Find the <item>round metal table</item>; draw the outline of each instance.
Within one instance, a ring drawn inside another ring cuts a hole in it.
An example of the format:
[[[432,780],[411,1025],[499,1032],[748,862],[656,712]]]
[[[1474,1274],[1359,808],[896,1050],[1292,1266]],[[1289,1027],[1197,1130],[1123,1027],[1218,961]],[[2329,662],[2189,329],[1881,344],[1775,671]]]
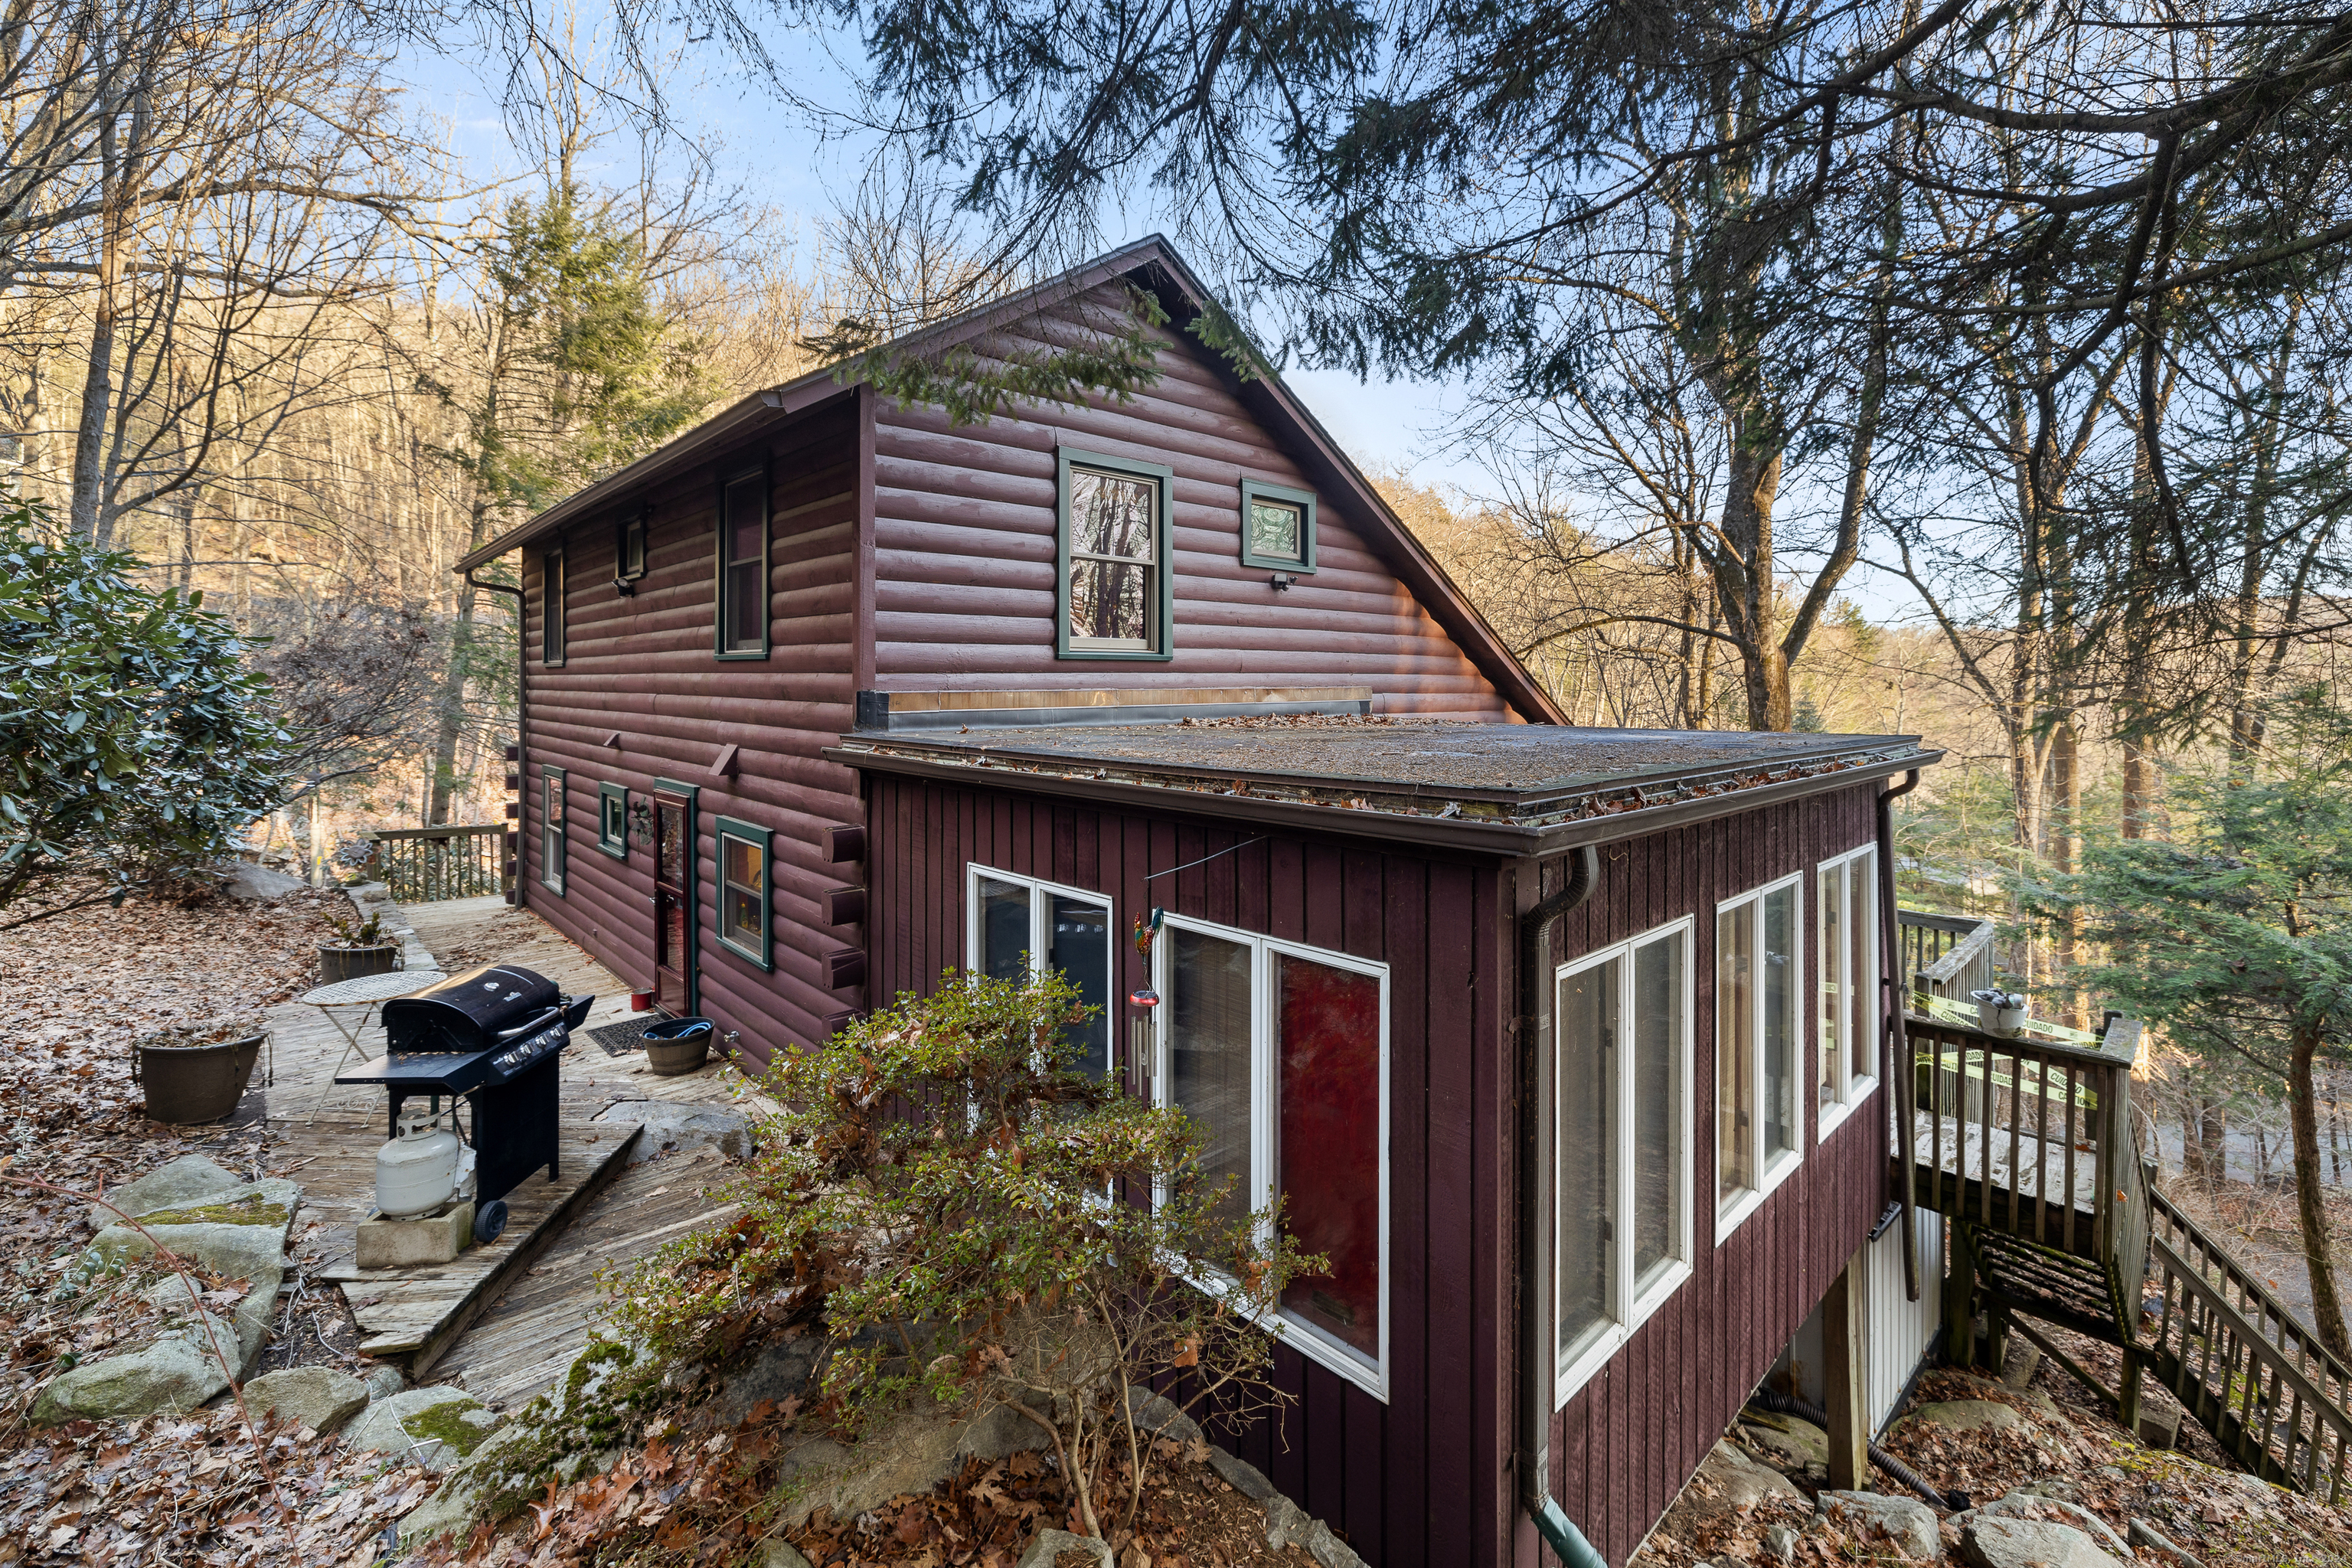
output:
[[[312,1122],[334,1090],[334,1077],[352,1057],[366,1059],[357,1042],[373,1010],[385,1001],[405,996],[447,979],[443,972],[429,970],[402,970],[358,977],[318,987],[296,998],[299,1003],[318,1008],[342,1038],[345,1047],[326,1075],[326,1084],[306,1120]]]

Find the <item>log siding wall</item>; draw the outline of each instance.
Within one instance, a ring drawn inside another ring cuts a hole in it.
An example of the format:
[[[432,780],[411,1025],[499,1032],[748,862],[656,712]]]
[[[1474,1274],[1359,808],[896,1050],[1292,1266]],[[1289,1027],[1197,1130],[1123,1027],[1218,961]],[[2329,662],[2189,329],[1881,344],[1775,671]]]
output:
[[[857,931],[826,926],[819,900],[844,879],[821,851],[823,828],[860,818],[856,775],[818,754],[854,721],[858,427],[855,397],[841,400],[654,490],[646,574],[625,598],[614,590],[615,520],[595,520],[566,531],[567,659],[551,670],[537,658],[542,555],[530,552],[524,563],[528,781],[523,872],[531,907],[635,986],[652,982],[651,849],[633,839],[625,861],[595,849],[597,784],[618,782],[640,800],[660,776],[699,787],[697,847],[699,1010],[763,1057],[786,1042],[822,1037],[825,1017],[855,1004],[856,994],[827,988],[820,953],[858,942]],[[771,462],[770,656],[761,661],[714,659],[716,519],[719,482],[764,458]],[[773,971],[766,973],[715,942],[712,823],[721,814],[773,827]],[[541,766],[569,768],[569,886],[562,897],[538,885]],[[735,747],[730,774],[710,771],[728,747]]]
[[[1553,1418],[1551,1484],[1564,1509],[1612,1563],[1622,1563],[1669,1505],[1875,1222],[1888,1196],[1885,1084],[1822,1141],[1818,1136],[1817,889],[1813,871],[1821,861],[1874,840],[1875,785],[1812,797],[1604,847],[1597,892],[1555,930],[1556,957],[1562,963],[1688,913],[1696,916],[1694,1274]],[[1803,976],[1806,1048],[1801,1054],[1803,1163],[1717,1247],[1715,1239],[1716,1158],[1714,1014],[1715,905],[1796,870],[1804,872]],[[1560,884],[1564,867],[1545,869],[1546,892]]]
[[[1515,866],[1389,848],[1368,839],[1276,835],[1171,878],[1147,877],[1256,837],[1202,816],[1099,809],[1034,794],[870,775],[868,867],[881,920],[870,935],[878,994],[928,990],[965,957],[965,866],[972,862],[1111,895],[1118,936],[1150,906],[1391,963],[1391,1391],[1386,1406],[1291,1351],[1279,1352],[1281,1385],[1298,1397],[1280,1438],[1261,1427],[1233,1445],[1306,1509],[1333,1523],[1376,1568],[1538,1561],[1538,1544],[1509,1487],[1516,1337],[1512,908],[1537,897]],[[1695,916],[1694,1276],[1553,1418],[1554,1495],[1613,1563],[1622,1563],[1665,1509],[1868,1230],[1884,1204],[1887,1147],[1882,1100],[1815,1142],[1811,1057],[1806,1052],[1805,1162],[1718,1249],[1713,1243],[1714,905],[1795,869],[1806,872],[1806,994],[1811,994],[1815,866],[1873,837],[1872,790],[1865,786],[1606,847],[1597,892],[1555,931],[1555,958],[1563,962],[1688,913]],[[1115,994],[1147,983],[1147,965],[1123,940]],[[1544,891],[1557,888],[1565,869],[1556,860],[1541,869]],[[1113,1034],[1124,1057],[1127,1008]]]
[[[1183,339],[1162,329],[1161,381],[1128,403],[1040,407],[958,429],[937,409],[880,406],[875,444],[875,679],[878,689],[894,690],[1345,685],[1372,688],[1375,711],[1503,721],[1515,718],[1500,695],[1379,556],[1345,499],[1320,489],[1245,406],[1227,374]],[[1061,445],[1173,468],[1173,658],[1148,664],[1055,657],[1055,448]],[[1267,570],[1240,564],[1240,482],[1245,479],[1318,492],[1317,570],[1284,592],[1272,589]],[[1108,309],[1107,293],[1070,307]]]

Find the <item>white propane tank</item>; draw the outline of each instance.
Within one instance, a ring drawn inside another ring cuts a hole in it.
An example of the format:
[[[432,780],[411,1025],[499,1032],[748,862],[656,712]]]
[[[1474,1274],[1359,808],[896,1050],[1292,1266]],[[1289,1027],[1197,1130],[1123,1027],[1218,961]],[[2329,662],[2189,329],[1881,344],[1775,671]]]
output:
[[[397,1219],[424,1215],[449,1200],[457,1187],[463,1142],[454,1132],[441,1125],[441,1112],[404,1109],[399,1118],[396,1136],[381,1146],[376,1160],[376,1204],[383,1216]]]

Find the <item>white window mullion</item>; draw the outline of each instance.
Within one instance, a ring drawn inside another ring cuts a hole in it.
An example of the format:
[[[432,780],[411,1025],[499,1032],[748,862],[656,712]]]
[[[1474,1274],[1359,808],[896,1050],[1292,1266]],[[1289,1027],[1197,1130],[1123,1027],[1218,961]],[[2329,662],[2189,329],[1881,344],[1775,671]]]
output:
[[[1635,1293],[1634,1198],[1639,1127],[1635,1113],[1634,1023],[1636,997],[1633,986],[1633,947],[1629,944],[1612,963],[1617,973],[1616,1048],[1609,1066],[1616,1080],[1612,1088],[1616,1108],[1618,1171],[1612,1219],[1617,1259],[1615,1315],[1621,1330],[1633,1320]]]

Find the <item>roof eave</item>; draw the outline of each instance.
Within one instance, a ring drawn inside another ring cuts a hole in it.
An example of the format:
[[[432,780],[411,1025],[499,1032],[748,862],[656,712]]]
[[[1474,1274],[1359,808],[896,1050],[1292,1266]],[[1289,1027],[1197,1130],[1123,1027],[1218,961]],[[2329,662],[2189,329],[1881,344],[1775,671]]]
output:
[[[1352,836],[1514,858],[1549,856],[1585,845],[1604,845],[1861,784],[1931,765],[1946,755],[1940,749],[1923,748],[1759,785],[1635,809],[1536,825],[1344,807],[1215,793],[1175,784],[1159,784],[956,761],[947,755],[877,748],[870,738],[846,735],[822,753],[828,760],[859,770],[1166,812],[1179,812],[1311,832]]]

